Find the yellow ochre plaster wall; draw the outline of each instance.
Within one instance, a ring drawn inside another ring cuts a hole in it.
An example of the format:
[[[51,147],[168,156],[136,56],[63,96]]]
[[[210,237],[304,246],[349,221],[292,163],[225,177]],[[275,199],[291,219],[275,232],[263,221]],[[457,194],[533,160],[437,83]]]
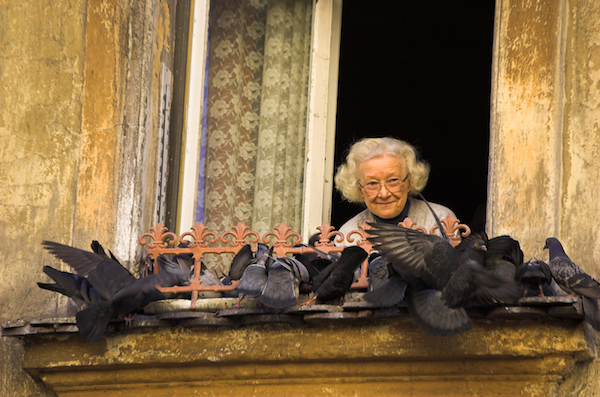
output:
[[[44,239],[86,248],[94,238],[109,247],[133,270],[141,255],[137,237],[154,223],[154,208],[160,72],[163,64],[172,69],[174,31],[171,23],[175,10],[175,0],[158,0],[142,2],[123,0],[61,0],[28,2],[0,0],[0,185],[0,301],[0,321],[18,318],[39,318],[72,315],[73,309],[62,296],[38,289],[36,282],[45,280],[41,271],[43,265],[64,266],[53,260],[40,248]],[[23,349],[22,343],[13,338],[1,338],[0,343],[0,396],[40,396],[54,394],[21,370]]]
[[[494,61],[492,87],[492,114],[488,195],[488,234],[493,235],[509,234],[520,241],[526,260],[534,256],[547,261],[548,255],[543,249],[546,237],[559,237],[569,256],[594,278],[600,279],[600,5],[598,1],[498,0],[496,7]],[[600,393],[599,365],[596,358],[592,363],[582,364],[561,387],[560,395],[592,396]]]

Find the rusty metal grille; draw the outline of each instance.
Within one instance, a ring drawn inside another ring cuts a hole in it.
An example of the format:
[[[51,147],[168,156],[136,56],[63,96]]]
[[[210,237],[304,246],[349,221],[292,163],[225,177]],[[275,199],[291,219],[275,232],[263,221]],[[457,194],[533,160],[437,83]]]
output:
[[[312,252],[311,247],[300,247],[294,246],[302,243],[302,239],[299,233],[292,231],[291,227],[283,223],[261,236],[244,223],[240,222],[229,231],[218,233],[210,230],[202,223],[198,223],[189,231],[178,236],[159,223],[152,227],[148,233],[144,233],[139,239],[139,243],[143,246],[147,246],[147,255],[153,259],[160,255],[167,254],[191,254],[195,260],[194,275],[189,285],[185,286],[163,287],[158,288],[164,293],[177,293],[192,292],[190,309],[195,311],[199,291],[232,291],[240,281],[232,281],[232,285],[203,285],[199,278],[201,269],[200,262],[205,254],[222,254],[227,253],[235,255],[246,244],[255,245],[260,242],[273,246],[274,255],[282,256]],[[369,226],[365,223],[360,225],[358,229],[350,232],[345,236],[326,222],[317,228],[319,232],[319,239],[314,246],[327,253],[342,251],[346,245],[358,245],[368,252],[372,251],[372,245],[367,240]],[[454,246],[471,233],[470,228],[451,215],[441,221],[446,233],[450,238]],[[352,290],[362,290],[368,288],[367,259],[361,266],[360,278],[352,286]],[[432,234],[437,233],[437,225],[428,231],[414,223],[409,217],[398,225]],[[153,272],[157,273],[161,270],[155,264]],[[187,247],[179,246],[187,243]],[[253,251],[257,250],[254,245]]]

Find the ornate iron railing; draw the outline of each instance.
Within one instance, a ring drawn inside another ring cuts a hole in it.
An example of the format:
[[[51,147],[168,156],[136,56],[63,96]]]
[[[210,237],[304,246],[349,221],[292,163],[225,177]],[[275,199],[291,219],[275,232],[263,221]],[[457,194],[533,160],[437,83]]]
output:
[[[246,244],[255,245],[260,242],[273,246],[274,255],[283,256],[291,254],[300,254],[313,251],[310,247],[296,246],[302,243],[301,235],[293,231],[291,227],[282,223],[271,231],[261,235],[241,221],[229,231],[218,233],[211,231],[202,223],[198,223],[189,231],[178,236],[159,223],[152,227],[148,233],[144,233],[139,239],[140,245],[147,246],[147,255],[152,258],[165,254],[191,254],[196,264],[190,285],[158,288],[165,293],[177,293],[192,292],[190,310],[195,309],[199,291],[232,291],[240,281],[232,281],[232,285],[203,285],[200,279],[200,260],[207,254],[222,254],[227,253],[235,255]],[[365,223],[345,236],[326,222],[317,228],[319,232],[319,240],[314,244],[318,249],[327,253],[340,252],[348,245],[359,245],[369,253],[373,246],[367,241],[369,225]],[[460,242],[461,238],[470,235],[470,228],[451,215],[441,221],[445,231],[455,246]],[[355,290],[366,289],[368,285],[367,268],[367,260],[361,266],[360,278],[351,287]],[[399,225],[433,234],[439,229],[437,225],[428,231],[414,223],[409,217]],[[153,270],[157,274],[160,268],[156,265]]]

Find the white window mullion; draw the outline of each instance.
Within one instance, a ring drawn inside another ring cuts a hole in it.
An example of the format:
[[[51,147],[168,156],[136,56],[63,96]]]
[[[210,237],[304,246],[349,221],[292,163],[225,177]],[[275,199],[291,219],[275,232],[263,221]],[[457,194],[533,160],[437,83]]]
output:
[[[190,40],[186,97],[185,118],[183,138],[184,146],[180,182],[180,201],[178,207],[177,232],[179,234],[190,230],[195,223],[195,215],[197,199],[200,146],[204,92],[205,69],[207,53],[207,41],[210,0],[193,0],[191,8]]]
[[[302,237],[305,242],[311,234],[316,233],[316,227],[330,220],[333,185],[336,113],[337,107],[337,89],[339,65],[339,54],[341,30],[342,0],[320,0],[313,3],[313,26],[310,74],[306,149],[307,153],[304,183],[303,218]]]

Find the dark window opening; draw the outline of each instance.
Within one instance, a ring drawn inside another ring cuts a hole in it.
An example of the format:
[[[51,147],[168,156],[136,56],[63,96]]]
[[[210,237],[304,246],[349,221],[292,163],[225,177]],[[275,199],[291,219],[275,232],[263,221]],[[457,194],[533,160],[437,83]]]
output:
[[[442,204],[452,209],[461,221],[470,224],[477,208],[485,204],[487,195],[492,47],[495,2],[491,0],[450,2],[446,0],[408,1],[370,1],[346,0],[343,5],[335,163],[337,169],[351,143],[363,137],[393,136],[413,144],[432,167],[429,182],[422,194],[430,201]],[[332,211],[332,225],[339,227],[363,208],[342,200],[338,193],[334,192]]]

